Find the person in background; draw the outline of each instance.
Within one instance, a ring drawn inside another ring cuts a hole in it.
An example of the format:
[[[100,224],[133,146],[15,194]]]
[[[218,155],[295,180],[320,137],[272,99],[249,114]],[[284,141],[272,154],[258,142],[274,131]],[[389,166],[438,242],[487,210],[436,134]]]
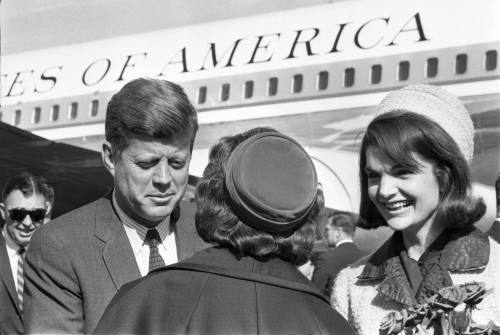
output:
[[[325,208],[323,215],[325,222],[324,240],[330,249],[328,251],[320,253],[315,257],[314,271],[312,277],[312,281],[316,286],[325,296],[330,297],[331,293],[331,287],[335,278],[339,271],[361,258],[365,253],[358,248],[354,243],[354,239],[357,217],[354,213]]]
[[[23,286],[24,280],[23,269],[24,257],[32,236],[36,229],[49,220],[54,198],[54,189],[44,178],[28,173],[23,173],[13,177],[6,182],[1,195],[0,213],[4,222],[0,236],[0,334],[24,334],[22,305],[23,297]]]
[[[197,203],[196,228],[201,237],[213,246],[180,263],[156,271],[149,276],[123,286],[111,302],[95,330],[99,334],[117,333],[140,334],[353,334],[344,319],[330,307],[328,301],[295,267],[308,261],[314,241],[316,218],[323,205],[323,197],[317,186],[317,176],[312,160],[296,141],[270,128],[255,128],[237,135],[223,138],[210,150],[209,162],[197,187]]]
[[[488,232],[488,234],[498,242],[500,243],[500,172],[499,172],[496,179],[495,183],[496,199],[496,218],[493,223]]]
[[[445,287],[472,282],[482,282],[487,290],[493,287],[493,292],[485,297],[471,315],[475,323],[486,325],[491,321],[500,324],[500,245],[473,226],[485,213],[485,203],[472,195],[469,165],[472,159],[474,144],[474,127],[469,114],[461,102],[452,94],[441,88],[429,85],[414,85],[389,93],[377,107],[377,116],[369,123],[361,144],[359,169],[361,193],[360,216],[365,228],[374,228],[386,224],[395,231],[387,242],[371,255],[364,258],[339,273],[333,286],[331,299],[332,305],[346,318],[357,333],[365,335],[378,334],[381,323],[389,312],[400,312],[404,308],[426,303],[429,298]]]
[[[34,234],[31,245],[26,257],[24,315],[26,333],[91,333],[112,297],[123,284],[144,276],[155,268],[174,263],[190,256],[196,251],[205,248],[205,244],[196,233],[194,223],[194,204],[180,201],[187,187],[189,165],[198,125],[196,112],[181,87],[168,81],[139,78],[128,83],[110,100],[107,108],[105,126],[106,141],[102,147],[103,163],[114,179],[114,190],[106,196],[60,217],[44,226]]]

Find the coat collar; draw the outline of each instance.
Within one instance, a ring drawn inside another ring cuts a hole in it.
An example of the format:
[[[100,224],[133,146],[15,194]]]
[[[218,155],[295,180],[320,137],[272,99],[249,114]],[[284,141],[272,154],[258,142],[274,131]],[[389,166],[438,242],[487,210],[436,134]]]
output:
[[[434,291],[444,286],[453,285],[446,279],[450,276],[446,274],[440,275],[440,271],[448,271],[449,273],[480,272],[484,270],[489,260],[489,241],[487,236],[475,228],[467,228],[459,230],[449,230],[443,233],[447,235],[447,240],[440,252],[438,261],[434,264],[436,270],[431,270],[429,276],[423,280],[424,290]],[[407,279],[406,274],[399,257],[399,252],[403,249],[401,232],[395,232],[387,242],[370,257],[361,274],[358,278],[360,282],[381,281],[377,289],[380,294],[401,303],[406,306],[413,305],[416,301]]]
[[[203,250],[192,257],[181,262],[161,269],[156,270],[153,272],[161,272],[176,269],[181,269],[190,271],[205,272],[241,280],[257,282],[303,292],[317,297],[329,304],[328,299],[324,297],[310,281],[306,278],[291,264],[277,258],[274,258],[264,262],[255,259],[251,257],[245,257],[239,258],[231,253],[227,248],[221,247],[215,247]]]

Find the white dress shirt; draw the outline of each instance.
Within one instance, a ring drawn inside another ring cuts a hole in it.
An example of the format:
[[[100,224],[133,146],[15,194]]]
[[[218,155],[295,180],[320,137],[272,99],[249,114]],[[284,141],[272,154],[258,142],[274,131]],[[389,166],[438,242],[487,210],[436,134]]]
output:
[[[148,228],[136,222],[126,215],[117,204],[115,193],[113,191],[112,201],[119,218],[123,224],[126,233],[134,253],[135,258],[142,277],[149,273],[149,262],[150,248],[144,241]],[[164,261],[165,265],[169,265],[178,262],[175,234],[170,228],[170,218],[168,217],[155,227],[160,235],[161,242],[158,246],[158,250],[160,255]]]

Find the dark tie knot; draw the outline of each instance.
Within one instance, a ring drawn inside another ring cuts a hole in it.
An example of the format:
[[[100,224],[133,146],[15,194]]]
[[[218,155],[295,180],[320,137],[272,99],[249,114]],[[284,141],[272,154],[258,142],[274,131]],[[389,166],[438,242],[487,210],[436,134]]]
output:
[[[18,250],[18,254],[21,256],[24,256],[26,249],[24,247],[20,247]]]
[[[161,243],[161,239],[157,230],[155,229],[151,229],[147,231],[144,242],[149,246],[156,246]]]

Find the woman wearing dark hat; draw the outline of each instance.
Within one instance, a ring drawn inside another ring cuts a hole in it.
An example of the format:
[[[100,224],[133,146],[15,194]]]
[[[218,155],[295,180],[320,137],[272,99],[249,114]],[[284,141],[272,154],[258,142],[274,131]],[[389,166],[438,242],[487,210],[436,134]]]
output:
[[[446,287],[474,282],[482,283],[486,289],[495,288],[494,292],[483,299],[472,313],[472,321],[480,325],[486,325],[491,321],[500,324],[500,245],[472,226],[484,214],[485,208],[483,201],[472,196],[469,166],[473,153],[474,130],[471,118],[462,103],[455,97],[441,88],[428,85],[414,85],[388,94],[377,108],[378,115],[369,125],[361,143],[360,158],[361,200],[360,215],[364,228],[374,228],[385,224],[395,231],[392,237],[374,253],[339,273],[334,284],[331,299],[332,305],[346,318],[357,333],[365,335],[396,332],[396,324],[388,329],[380,328],[382,320],[391,312],[395,313],[418,304],[422,306],[431,301],[430,297]]]
[[[306,262],[311,252],[315,234],[315,218],[322,206],[322,193],[317,188],[317,176],[311,159],[300,145],[292,139],[269,128],[257,128],[238,135],[223,138],[210,151],[209,163],[197,188],[197,202],[196,229],[204,240],[215,245],[196,254],[190,259],[156,271],[121,288],[108,307],[96,329],[96,333],[228,334],[353,334],[347,322],[331,308],[328,302],[295,267]]]

